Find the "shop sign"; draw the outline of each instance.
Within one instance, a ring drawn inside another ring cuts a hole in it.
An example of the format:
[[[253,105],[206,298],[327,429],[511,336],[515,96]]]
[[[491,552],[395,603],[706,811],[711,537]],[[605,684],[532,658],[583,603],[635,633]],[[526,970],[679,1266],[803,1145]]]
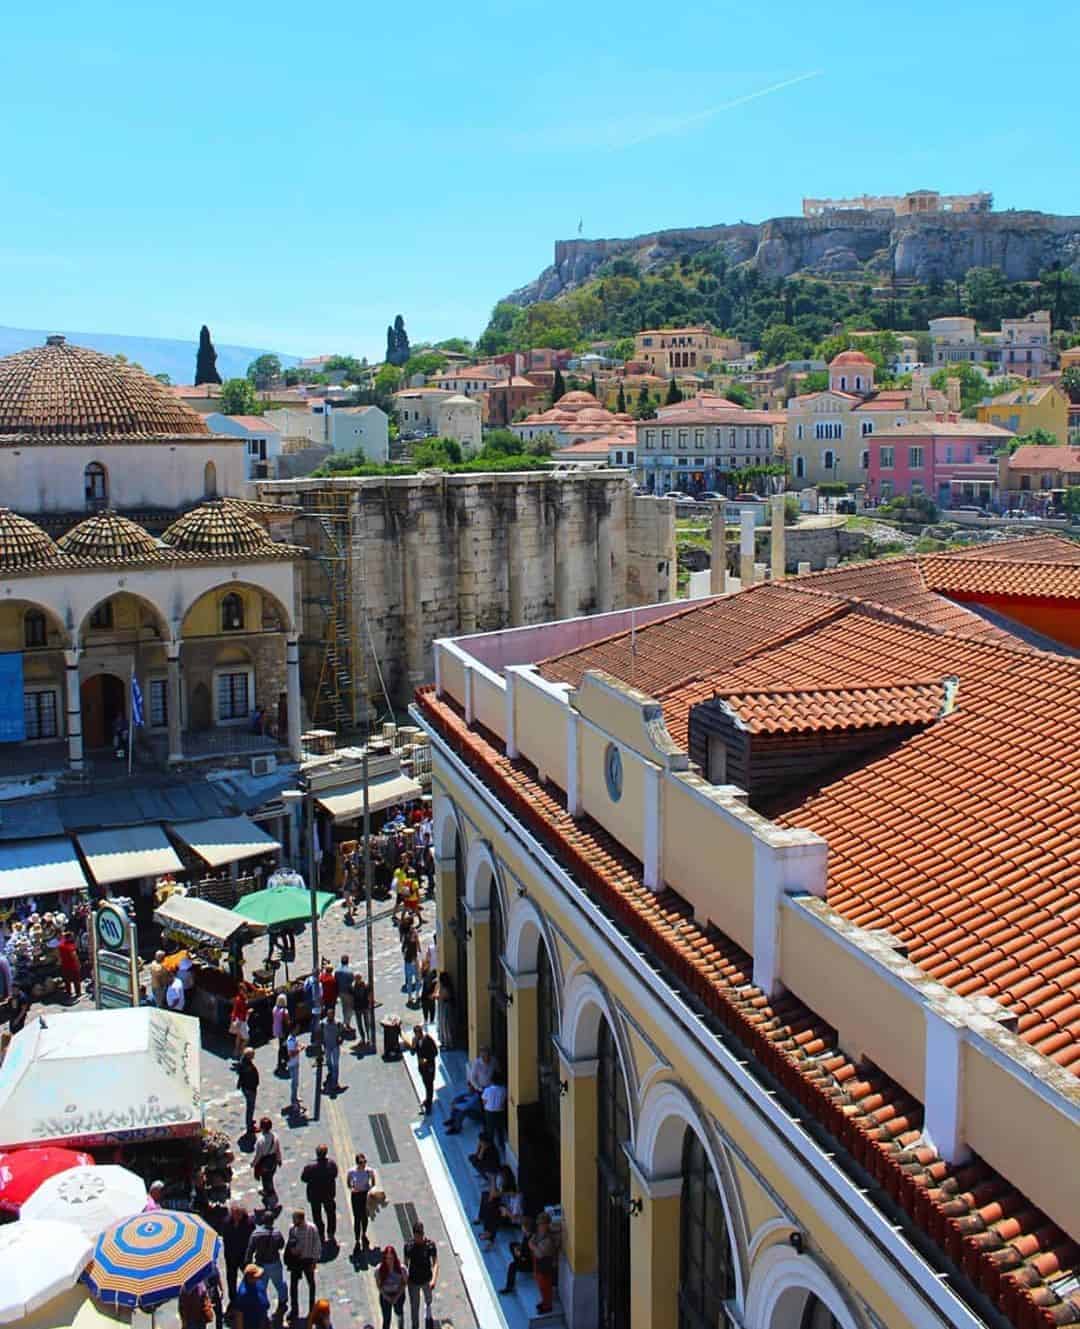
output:
[[[107,900],[99,905],[92,918],[91,943],[96,1008],[100,1009],[133,1007],[138,1004],[138,973],[136,929],[133,922],[119,905]]]

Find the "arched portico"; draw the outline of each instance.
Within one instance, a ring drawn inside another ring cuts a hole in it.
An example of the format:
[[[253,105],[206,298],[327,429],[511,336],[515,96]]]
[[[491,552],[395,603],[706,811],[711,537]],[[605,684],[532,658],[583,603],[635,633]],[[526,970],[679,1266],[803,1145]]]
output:
[[[866,1329],[862,1320],[811,1253],[800,1254],[786,1243],[771,1246],[756,1260],[751,1273],[746,1299],[745,1320],[748,1329],[811,1329]]]
[[[490,1045],[493,1031],[492,1012],[492,998],[489,988],[496,973],[493,964],[491,938],[492,898],[501,898],[498,865],[490,844],[483,839],[473,839],[469,846],[466,865],[465,910],[467,921],[467,985],[468,1035],[470,1056],[475,1057],[481,1047]]]

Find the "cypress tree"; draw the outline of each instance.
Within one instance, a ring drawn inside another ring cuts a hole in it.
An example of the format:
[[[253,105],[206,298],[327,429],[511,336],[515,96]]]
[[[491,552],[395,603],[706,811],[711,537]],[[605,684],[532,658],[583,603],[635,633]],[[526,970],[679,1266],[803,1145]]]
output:
[[[623,382],[620,380],[617,397],[616,410],[619,413],[626,413],[626,400]]]
[[[598,397],[598,390],[595,372],[591,374],[590,381],[590,392],[594,397]]]
[[[222,380],[217,368],[217,356],[207,325],[203,325],[200,332],[194,380],[195,385],[212,384],[221,384]]]
[[[387,331],[387,362],[399,367],[405,364],[410,356],[410,345],[408,336],[405,328],[403,316],[399,313],[395,318],[394,323]]]
[[[566,392],[565,383],[560,369],[556,368],[554,374],[552,393],[552,404],[556,403]]]
[[[668,405],[677,403],[683,400],[683,395],[677,384],[676,380],[672,378],[669,383],[669,386],[665,401]]]
[[[395,364],[396,344],[395,331],[393,325],[388,325],[386,336],[386,347],[385,360],[387,364]]]

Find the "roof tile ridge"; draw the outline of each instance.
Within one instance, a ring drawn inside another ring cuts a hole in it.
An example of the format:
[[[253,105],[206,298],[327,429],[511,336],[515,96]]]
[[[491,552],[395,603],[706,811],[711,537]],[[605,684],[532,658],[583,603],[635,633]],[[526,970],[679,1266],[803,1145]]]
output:
[[[879,683],[854,685],[797,687],[784,685],[757,688],[731,687],[726,694],[718,690],[717,695],[725,695],[749,697],[770,696],[792,696],[851,695],[857,693],[883,693],[908,688],[938,688],[949,675],[942,674],[938,676],[926,676],[914,678],[901,678]]]
[[[851,606],[840,597],[824,597],[835,601],[833,609],[808,622],[787,628],[760,643],[741,656],[737,656],[723,672],[730,672],[745,663],[763,654],[767,653],[801,637],[811,635],[839,620],[851,612]]]

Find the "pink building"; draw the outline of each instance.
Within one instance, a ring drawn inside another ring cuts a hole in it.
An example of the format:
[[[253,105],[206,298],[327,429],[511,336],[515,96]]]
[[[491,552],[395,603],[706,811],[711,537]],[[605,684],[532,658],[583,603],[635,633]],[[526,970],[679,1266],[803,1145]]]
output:
[[[915,421],[878,430],[864,440],[869,452],[867,489],[869,498],[880,502],[898,495],[928,497],[942,508],[973,505],[989,506],[996,500],[998,477],[997,452],[1013,437],[1009,431],[994,425],[952,417]]]

